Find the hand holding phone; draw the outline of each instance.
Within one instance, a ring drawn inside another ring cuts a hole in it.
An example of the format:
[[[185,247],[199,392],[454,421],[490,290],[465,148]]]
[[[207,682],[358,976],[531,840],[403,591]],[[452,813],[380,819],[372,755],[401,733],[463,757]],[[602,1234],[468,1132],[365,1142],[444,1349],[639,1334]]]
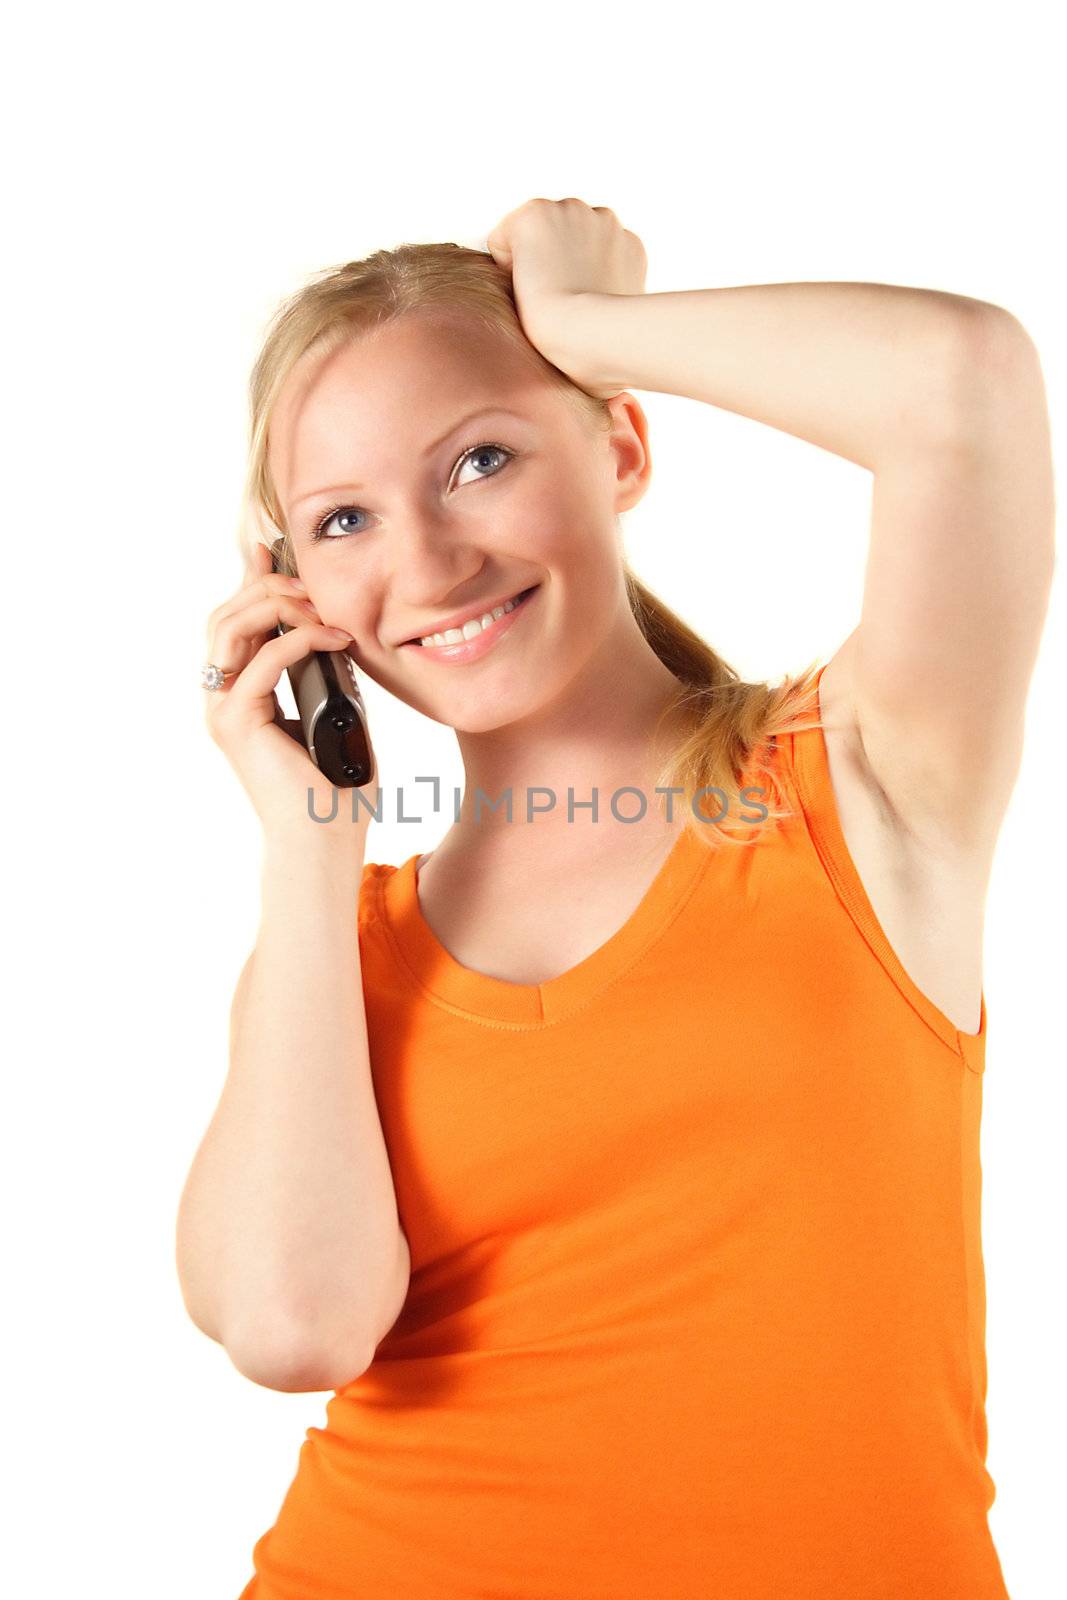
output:
[[[235,770],[267,832],[299,837],[305,826],[315,828],[314,838],[337,835],[349,850],[353,822],[365,831],[372,812],[360,804],[351,811],[337,802],[337,788],[372,785],[376,769],[361,698],[345,648],[349,636],[322,623],[304,594],[281,572],[270,548],[258,542],[249,553],[243,584],[208,620],[205,658],[232,670],[222,691],[203,691],[207,729]],[[301,716],[295,721],[283,716],[276,689],[283,671],[288,671]]]
[[[344,650],[316,651],[286,668],[296,703],[304,745],[324,776],[337,787],[362,787],[374,779],[376,766],[364,705],[350,656]],[[271,548],[272,570],[295,578],[284,556],[284,540],[278,539]],[[281,637],[292,626],[280,620],[275,631]]]

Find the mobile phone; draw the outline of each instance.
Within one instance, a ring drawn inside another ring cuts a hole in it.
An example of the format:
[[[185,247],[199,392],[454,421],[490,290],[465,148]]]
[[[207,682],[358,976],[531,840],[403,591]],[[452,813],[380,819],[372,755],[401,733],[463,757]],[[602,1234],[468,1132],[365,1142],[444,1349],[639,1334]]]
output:
[[[286,669],[295,700],[304,743],[312,760],[329,782],[338,787],[361,787],[374,780],[376,767],[364,703],[357,682],[353,663],[346,651],[314,651]],[[282,537],[271,544],[272,570],[295,578],[286,556]],[[280,621],[274,630],[279,637],[293,625]]]

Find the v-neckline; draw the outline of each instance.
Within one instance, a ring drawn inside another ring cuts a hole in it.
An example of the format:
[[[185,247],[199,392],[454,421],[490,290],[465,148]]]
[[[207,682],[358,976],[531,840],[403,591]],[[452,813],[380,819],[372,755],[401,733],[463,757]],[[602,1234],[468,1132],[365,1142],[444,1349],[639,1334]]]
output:
[[[683,827],[644,895],[621,927],[585,959],[553,978],[538,984],[515,983],[464,967],[440,942],[424,916],[418,900],[416,867],[423,853],[412,855],[399,867],[379,878],[383,917],[396,953],[410,974],[433,1000],[448,1009],[496,1025],[541,1026],[557,1022],[583,1005],[633,965],[679,911],[713,853],[687,827]]]

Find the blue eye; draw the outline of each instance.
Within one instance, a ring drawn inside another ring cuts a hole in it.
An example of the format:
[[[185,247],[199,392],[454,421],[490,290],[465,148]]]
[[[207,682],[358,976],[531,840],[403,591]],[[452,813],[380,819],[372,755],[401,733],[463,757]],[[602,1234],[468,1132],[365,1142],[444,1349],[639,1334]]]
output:
[[[330,509],[313,529],[311,537],[313,543],[327,538],[326,529],[331,521],[336,517],[346,517],[352,514],[363,515],[359,508],[343,506],[339,506]],[[347,536],[349,531],[359,531],[346,529],[342,531],[342,536]]]
[[[327,540],[334,543],[336,539],[349,537],[361,529],[343,529],[339,535],[329,536],[326,531],[332,520],[346,518],[352,515],[366,516],[361,507],[345,505],[335,505],[327,510],[312,529],[309,537],[312,543]],[[503,466],[517,453],[501,444],[486,442],[465,450],[456,462],[456,468],[460,468],[469,459],[488,453],[494,453],[504,457]],[[481,474],[482,478],[498,475],[501,467],[488,474]]]

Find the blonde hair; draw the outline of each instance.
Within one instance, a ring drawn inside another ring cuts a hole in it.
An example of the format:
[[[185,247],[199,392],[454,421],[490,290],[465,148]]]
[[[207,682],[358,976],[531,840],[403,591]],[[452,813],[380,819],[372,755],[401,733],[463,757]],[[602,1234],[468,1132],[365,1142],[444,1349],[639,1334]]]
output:
[[[609,433],[615,424],[607,402],[587,393],[544,357],[526,337],[517,314],[510,274],[487,252],[444,242],[406,244],[319,272],[282,303],[272,319],[249,379],[250,444],[241,511],[241,543],[257,538],[280,544],[280,569],[296,575],[295,553],[268,463],[269,426],[280,391],[296,365],[307,355],[326,356],[340,345],[408,314],[428,313],[438,321],[454,317],[472,321],[508,342],[546,381],[560,389],[594,429]],[[678,715],[681,734],[658,773],[656,789],[680,789],[687,802],[687,824],[707,845],[755,843],[758,829],[793,815],[777,774],[776,745],[784,735],[823,725],[818,716],[817,661],[777,685],[742,681],[736,671],[635,575],[624,559],[624,580],[631,610],[648,645],[679,682],[679,692],[663,715]],[[740,837],[724,817],[717,821],[694,815],[695,796],[708,789],[723,791],[728,805],[742,782],[757,786],[768,815],[750,832],[754,819],[744,818]]]

